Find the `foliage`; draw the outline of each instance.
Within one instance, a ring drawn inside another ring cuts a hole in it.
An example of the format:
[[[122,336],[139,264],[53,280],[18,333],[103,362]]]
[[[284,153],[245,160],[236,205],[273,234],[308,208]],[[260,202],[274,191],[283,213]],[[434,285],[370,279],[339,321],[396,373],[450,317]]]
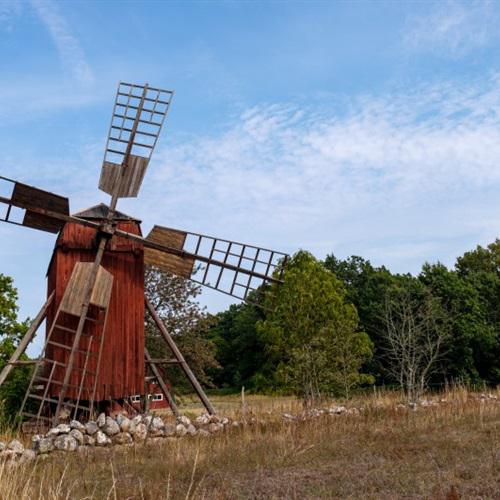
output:
[[[284,284],[277,287],[275,308],[257,326],[258,335],[265,344],[268,357],[266,369],[274,389],[289,391],[299,394],[306,400],[331,393],[347,392],[354,386],[365,380],[358,372],[364,360],[371,355],[371,342],[365,333],[357,332],[358,320],[356,309],[345,301],[346,295],[345,289],[339,280],[309,253],[300,251],[290,259],[284,273]],[[347,349],[350,353],[349,358],[344,354]]]
[[[214,374],[214,381],[218,387],[228,387],[237,388],[243,386],[249,390],[259,391],[265,388],[265,381],[263,381],[262,370],[265,364],[266,358],[264,344],[257,334],[256,323],[264,318],[264,311],[251,303],[231,305],[229,309],[220,313],[216,317],[216,322],[210,330],[210,335],[216,347],[217,352],[216,356],[218,362],[223,369]]]
[[[477,368],[481,377],[492,384],[500,384],[500,239],[496,240],[485,248],[478,246],[474,251],[466,252],[463,256],[458,258],[455,268],[458,275],[465,282],[476,291],[481,307],[481,319],[484,333],[489,342],[480,343],[476,357]]]
[[[495,341],[491,328],[487,327],[485,321],[485,309],[484,304],[474,286],[455,272],[438,263],[433,265],[425,264],[419,276],[419,280],[439,302],[441,306],[446,312],[450,321],[450,335],[446,343],[447,354],[442,367],[442,377],[436,381],[445,379],[476,383],[486,374],[480,367],[480,358],[494,347]]]
[[[324,264],[325,268],[333,272],[338,279],[342,281],[347,291],[347,300],[355,306],[359,317],[360,329],[368,334],[373,344],[373,356],[365,362],[364,369],[374,376],[378,384],[386,381],[387,377],[383,359],[384,353],[383,349],[385,325],[384,326],[385,299],[388,290],[392,287],[397,286],[398,281],[406,278],[391,274],[384,266],[376,268],[367,260],[358,256],[352,256],[343,261],[331,254],[326,257]]]
[[[0,370],[2,370],[10,358],[22,338],[26,332],[28,327],[28,321],[22,322],[18,321],[17,313],[18,309],[17,302],[17,291],[14,286],[11,278],[0,273]],[[17,367],[9,376],[5,382],[0,388],[0,393],[1,409],[4,419],[11,420],[17,412],[21,404],[28,384],[31,371],[29,367]],[[28,359],[25,354],[22,359]]]
[[[196,298],[200,293],[200,287],[191,281],[161,271],[153,267],[147,267],[145,274],[145,288],[147,297],[166,326],[198,380],[205,385],[213,385],[208,372],[217,369],[219,365],[215,358],[215,347],[208,334],[213,319],[199,304]],[[151,318],[147,314],[146,325],[146,342],[152,358],[172,358],[171,354],[163,339],[159,334]],[[189,391],[191,387],[179,367],[171,367],[165,375],[176,391]]]

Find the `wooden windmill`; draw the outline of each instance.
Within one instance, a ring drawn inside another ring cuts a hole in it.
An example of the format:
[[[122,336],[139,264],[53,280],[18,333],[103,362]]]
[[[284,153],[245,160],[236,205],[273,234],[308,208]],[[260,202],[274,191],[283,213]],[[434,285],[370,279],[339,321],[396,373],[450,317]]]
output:
[[[173,92],[144,85],[119,83],[98,187],[112,197],[109,206],[101,204],[71,216],[67,198],[3,177],[0,182],[8,187],[8,194],[0,198],[6,209],[1,221],[59,234],[48,270],[48,297],[9,362],[0,374],[0,386],[15,366],[28,363],[35,365],[20,413],[37,424],[58,422],[64,416],[82,419],[91,418],[103,402],[116,401],[125,404],[132,395],[145,395],[145,380],[155,378],[175,414],[178,410],[162,375],[166,366],[173,364],[180,366],[209,413],[214,413],[214,409],[162,321],[144,294],[144,265],[148,264],[246,301],[250,292],[282,281],[278,269],[282,269],[287,256],[279,252],[190,232],[155,225],[147,237],[141,236],[140,221],[115,210],[120,198],[137,197],[152,154],[171,103]],[[172,354],[170,359],[152,359],[145,346],[144,313],[149,314]],[[47,318],[44,348],[38,360],[26,361],[20,359],[43,320]]]

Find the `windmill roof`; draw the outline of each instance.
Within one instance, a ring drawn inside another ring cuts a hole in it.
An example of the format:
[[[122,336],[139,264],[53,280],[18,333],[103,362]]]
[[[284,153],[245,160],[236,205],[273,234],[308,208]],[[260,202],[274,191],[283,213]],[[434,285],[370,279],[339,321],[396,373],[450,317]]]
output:
[[[109,207],[103,203],[90,207],[82,211],[73,214],[74,216],[79,217],[85,219],[103,219],[107,218],[109,211]],[[114,220],[134,221],[141,222],[141,221],[133,217],[123,213],[119,211],[115,211],[114,216]]]

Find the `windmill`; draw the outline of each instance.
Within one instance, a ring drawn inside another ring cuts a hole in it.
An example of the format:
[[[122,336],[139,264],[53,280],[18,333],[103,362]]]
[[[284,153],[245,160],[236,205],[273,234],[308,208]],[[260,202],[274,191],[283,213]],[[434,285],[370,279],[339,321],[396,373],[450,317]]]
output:
[[[137,197],[173,97],[173,91],[121,82],[118,86],[98,187],[110,196],[109,206],[101,204],[71,215],[68,198],[0,176],[0,186],[7,190],[7,196],[0,196],[0,203],[7,207],[0,221],[58,234],[48,273],[48,297],[11,358],[0,374],[0,385],[4,383],[13,368],[25,364],[35,364],[19,415],[36,425],[52,425],[64,418],[90,419],[106,402],[113,401],[125,405],[132,395],[145,395],[147,381],[156,380],[176,417],[178,410],[164,377],[166,366],[175,365],[180,367],[208,412],[213,415],[215,410],[153,306],[144,294],[144,266],[149,265],[243,300],[248,300],[255,292],[272,289],[268,285],[282,282],[282,272],[287,256],[279,252],[196,233],[155,225],[146,237],[141,236],[140,221],[116,210],[119,198]],[[145,347],[144,313],[149,315],[159,334],[169,348],[172,358],[154,359]],[[37,360],[20,359],[45,319],[46,323],[45,343]]]

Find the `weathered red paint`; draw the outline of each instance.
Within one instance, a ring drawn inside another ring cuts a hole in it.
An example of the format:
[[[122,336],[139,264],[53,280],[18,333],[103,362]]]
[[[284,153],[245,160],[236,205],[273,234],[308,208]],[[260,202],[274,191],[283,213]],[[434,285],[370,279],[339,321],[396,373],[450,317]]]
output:
[[[112,294],[110,302],[95,401],[126,398],[133,394],[144,395],[144,265],[142,244],[113,236],[105,252],[102,264],[114,277]],[[89,262],[95,259],[95,230],[78,224],[67,223],[59,235],[48,271],[48,294],[55,290],[55,300],[47,315],[47,325],[51,325],[74,266],[77,261]],[[85,359],[84,354],[77,354],[70,382],[74,386],[68,389],[67,395],[68,399],[77,399],[80,382]],[[69,351],[59,347],[49,345],[46,354],[47,358],[67,363]],[[130,233],[141,235],[139,221],[128,220],[118,222],[116,227]],[[61,344],[72,345],[72,333],[55,330],[51,338]],[[94,382],[94,376],[88,375],[83,382],[82,401],[90,398]],[[58,323],[75,329],[78,318],[64,314]],[[95,371],[97,357],[89,357],[87,367],[88,371]],[[60,381],[64,378],[63,368],[57,368],[53,379]],[[51,396],[57,396],[60,391],[60,385],[52,384],[50,390]],[[98,327],[92,323],[88,323],[83,333],[95,332]],[[84,334],[79,348],[86,349],[89,336]],[[98,343],[91,346],[91,352],[98,354]]]

